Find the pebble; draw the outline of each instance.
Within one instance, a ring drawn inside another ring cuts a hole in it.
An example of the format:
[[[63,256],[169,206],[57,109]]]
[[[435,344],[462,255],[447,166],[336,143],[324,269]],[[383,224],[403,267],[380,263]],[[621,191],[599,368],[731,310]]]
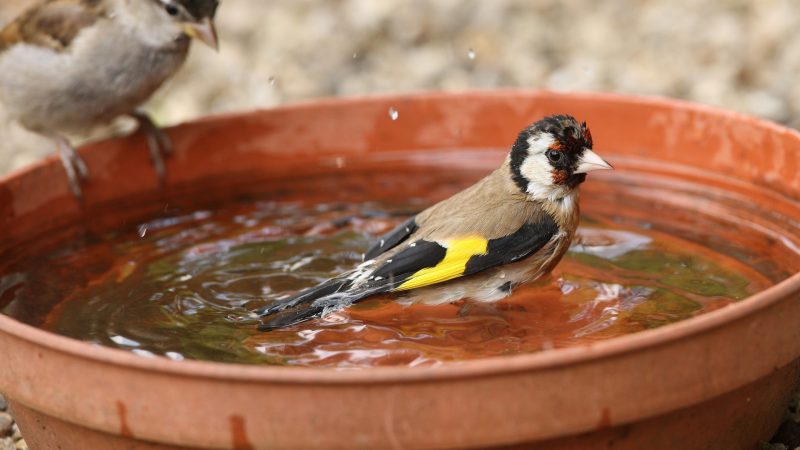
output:
[[[13,431],[14,421],[11,415],[5,412],[0,412],[0,437],[5,437],[11,435]]]
[[[27,444],[24,439],[20,439],[22,440],[17,441],[15,445],[15,450],[28,450],[28,448]]]
[[[10,438],[0,438],[0,450],[17,450],[13,439],[9,437]]]

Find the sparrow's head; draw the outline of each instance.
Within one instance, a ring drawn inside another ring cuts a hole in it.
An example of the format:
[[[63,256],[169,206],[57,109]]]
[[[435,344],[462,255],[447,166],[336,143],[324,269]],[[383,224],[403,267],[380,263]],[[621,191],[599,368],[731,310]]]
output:
[[[164,28],[168,27],[184,35],[197,39],[213,48],[218,50],[218,39],[214,23],[214,19],[220,0],[150,0],[150,5],[155,8],[154,14],[156,17],[150,27],[160,25]]]
[[[591,134],[585,123],[580,123],[573,117],[566,115],[554,115],[542,119],[521,132],[512,148],[510,156],[511,175],[518,188],[534,199],[556,201],[568,195],[584,181],[587,173],[594,170],[612,169],[611,165],[591,150],[593,145]]]

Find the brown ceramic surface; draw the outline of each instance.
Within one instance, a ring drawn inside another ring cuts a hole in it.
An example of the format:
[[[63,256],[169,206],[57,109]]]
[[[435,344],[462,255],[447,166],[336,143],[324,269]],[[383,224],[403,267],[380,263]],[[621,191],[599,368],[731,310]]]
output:
[[[736,239],[755,248],[791,276],[773,287],[739,303],[687,321],[583,347],[422,368],[392,367],[358,371],[229,365],[201,362],[148,359],[55,336],[0,315],[0,389],[10,397],[28,441],[37,449],[144,449],[184,447],[229,449],[282,448],[446,448],[514,445],[537,442],[540,448],[592,448],[649,449],[752,448],[776,428],[789,390],[796,383],[800,353],[800,293],[800,258],[797,254],[800,182],[800,135],[789,130],[742,116],[673,101],[612,96],[508,91],[451,95],[420,95],[318,103],[206,120],[171,130],[178,152],[169,162],[167,188],[160,192],[140,136],[104,142],[81,150],[94,174],[83,209],[71,199],[61,167],[54,158],[0,181],[0,272],[22,254],[44,248],[73,231],[77,222],[88,228],[107,229],[169,203],[210,202],[265,190],[266,181],[337,171],[337,157],[343,158],[347,172],[368,170],[391,161],[401,170],[446,170],[449,164],[486,166],[471,159],[457,162],[427,157],[424,150],[450,148],[485,150],[495,161],[525,124],[548,113],[570,113],[590,123],[598,150],[619,169],[601,176],[642,195],[667,195],[641,180],[670,179],[686,187],[659,200],[676,207],[663,212],[684,216],[687,227],[698,210],[754,229],[753,235]],[[584,186],[584,202],[607,195],[603,182]],[[338,186],[303,184],[307,190],[342,187],[348,179],[343,175]],[[401,118],[391,121],[389,107],[397,108]],[[82,434],[76,424],[93,430]]]

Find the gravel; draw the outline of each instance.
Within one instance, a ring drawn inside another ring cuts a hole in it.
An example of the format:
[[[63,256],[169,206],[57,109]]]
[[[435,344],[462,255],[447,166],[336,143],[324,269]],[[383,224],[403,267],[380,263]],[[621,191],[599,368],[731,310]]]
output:
[[[10,414],[6,412],[0,412],[0,437],[4,437],[12,435],[12,428],[14,424],[14,420]]]
[[[426,90],[457,90],[473,88],[513,87],[602,91],[660,95],[687,99],[751,114],[794,126],[800,126],[800,83],[795,82],[800,69],[800,9],[793,0],[700,0],[689,2],[621,0],[612,2],[575,1],[479,0],[289,0],[277,1],[223,0],[218,19],[221,42],[220,54],[196,45],[185,69],[147,106],[161,124],[171,124],[214,113],[266,107],[323,97]],[[51,151],[48,143],[0,119],[0,173],[24,165]],[[2,0],[0,23],[8,20],[31,0]]]
[[[0,393],[0,450],[26,450],[28,449],[27,445],[21,435],[20,431],[13,418],[8,411],[8,405],[5,398]]]

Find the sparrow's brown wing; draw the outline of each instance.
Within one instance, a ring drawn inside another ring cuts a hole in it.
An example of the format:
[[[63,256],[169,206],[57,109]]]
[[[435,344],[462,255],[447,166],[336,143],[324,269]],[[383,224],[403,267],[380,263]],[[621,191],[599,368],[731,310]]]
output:
[[[0,51],[20,43],[24,43],[38,46],[60,52],[66,51],[70,45],[81,32],[104,16],[105,10],[100,0],[53,0],[38,5],[27,11],[0,31]]]

